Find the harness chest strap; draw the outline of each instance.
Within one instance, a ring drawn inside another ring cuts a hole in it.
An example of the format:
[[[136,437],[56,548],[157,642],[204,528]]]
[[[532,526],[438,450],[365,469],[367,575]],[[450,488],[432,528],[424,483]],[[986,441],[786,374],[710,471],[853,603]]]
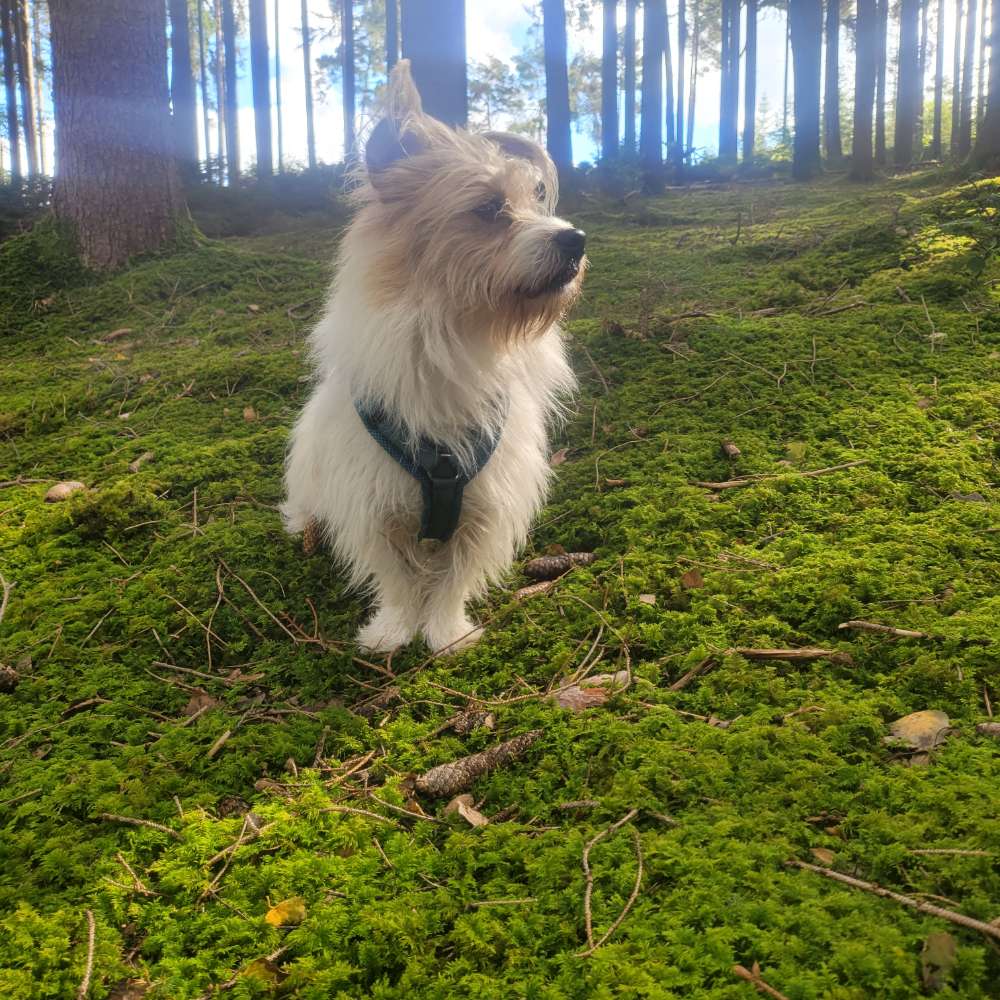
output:
[[[355,410],[368,432],[387,454],[420,484],[423,504],[419,539],[432,539],[444,542],[451,538],[458,525],[461,513],[464,489],[487,463],[500,440],[480,428],[472,439],[472,467],[466,467],[453,456],[447,447],[424,437],[419,438],[415,447],[409,443],[398,422],[391,420],[380,404],[373,405],[355,401]]]

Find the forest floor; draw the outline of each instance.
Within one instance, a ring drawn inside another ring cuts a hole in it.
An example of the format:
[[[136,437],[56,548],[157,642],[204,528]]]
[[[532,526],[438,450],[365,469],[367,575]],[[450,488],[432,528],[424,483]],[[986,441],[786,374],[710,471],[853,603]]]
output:
[[[435,662],[417,645],[372,665],[349,642],[366,613],[328,557],[283,534],[277,510],[287,432],[308,391],[304,337],[320,303],[338,230],[328,222],[209,242],[96,282],[73,270],[47,227],[0,245],[0,573],[12,589],[3,593],[0,694],[0,995],[12,998],[101,997],[662,998],[751,1000],[755,975],[788,1000],[905,1000],[936,990],[939,997],[1000,998],[1000,939],[788,863],[806,862],[987,923],[1000,917],[1000,744],[984,725],[1000,702],[1000,183],[921,174],[863,189],[833,178],[807,187],[776,183],[672,191],[654,200],[585,203],[566,212],[589,232],[592,266],[584,299],[566,324],[581,385],[569,422],[553,439],[559,478],[525,558],[562,548],[597,553],[541,595],[517,600],[521,563],[475,612],[489,626],[478,647]],[[536,740],[469,789],[488,824],[477,827],[413,787],[412,775],[538,729]],[[936,709],[920,747],[885,742],[896,719]],[[580,672],[629,671],[626,690],[562,690]],[[765,648],[824,649],[810,659],[759,659]],[[59,479],[88,486],[62,503],[43,502]],[[468,710],[494,722],[460,734],[447,723]],[[913,631],[912,637],[840,627],[856,619]]]

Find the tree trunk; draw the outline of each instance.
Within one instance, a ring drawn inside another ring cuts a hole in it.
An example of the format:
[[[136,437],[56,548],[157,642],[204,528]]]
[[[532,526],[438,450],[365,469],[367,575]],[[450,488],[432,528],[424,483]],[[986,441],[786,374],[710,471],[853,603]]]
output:
[[[224,48],[222,34],[222,14],[220,4],[221,0],[214,0],[213,9],[215,28],[214,72],[216,96],[217,148],[218,177],[220,185],[224,182],[226,157],[225,118],[224,109],[226,101],[225,96]]]
[[[722,68],[720,84],[719,160],[735,164],[738,153],[738,114],[739,92],[740,36],[740,0],[722,0]]]
[[[398,60],[399,44],[398,0],[386,0],[386,56],[387,72],[391,70]]]
[[[341,50],[342,68],[342,90],[344,129],[344,162],[354,153],[356,127],[355,122],[355,53],[354,30],[354,0],[342,0],[342,22],[343,34]]]
[[[875,156],[877,164],[885,164],[887,155],[886,142],[886,86],[888,66],[888,0],[876,0],[877,20],[877,66],[875,116]]]
[[[624,143],[626,151],[630,154],[634,154],[636,150],[636,102],[635,98],[636,86],[636,0],[626,0],[626,18],[624,42],[624,116]]]
[[[31,46],[31,40],[27,17],[26,0],[14,0],[13,9],[14,33],[20,95],[22,130],[25,142],[28,176],[33,177],[38,175],[38,152],[34,108],[34,70]]]
[[[964,64],[961,89],[961,108],[958,153],[960,158],[965,158],[971,150],[973,111],[973,77],[975,70],[977,0],[969,0],[967,9]]]
[[[695,118],[697,84],[699,64],[701,24],[700,17],[700,0],[694,0],[694,25],[691,70],[687,117],[686,155],[690,158],[693,148],[693,141]]]
[[[794,105],[793,178],[800,180],[809,180],[820,172],[820,105],[823,20],[822,0],[790,0],[789,9],[794,80]]]
[[[956,12],[954,34],[952,89],[952,116],[949,153],[952,159],[957,159],[960,141],[961,117],[961,73],[963,0],[956,0]]]
[[[655,189],[662,182],[662,136],[663,104],[662,99],[663,77],[662,73],[666,27],[665,0],[645,0],[644,7],[640,124],[640,159],[643,170],[645,187],[649,190]]]
[[[854,115],[850,179],[860,181],[870,181],[874,179],[874,161],[872,137],[873,109],[877,71],[878,47],[877,15],[875,0],[857,0],[857,14]]]
[[[917,111],[919,0],[901,0],[897,94],[893,158],[895,166],[900,168],[908,166],[913,162]]]
[[[974,165],[980,168],[989,167],[993,169],[1000,167],[1000,0],[992,0],[991,11],[990,54],[987,98],[984,118],[977,135],[972,161]]]
[[[747,0],[747,15],[746,56],[744,100],[743,163],[752,163],[755,151],[757,52],[757,28],[758,6],[757,0]]]
[[[169,0],[169,12],[171,31],[171,88],[172,120],[175,148],[178,167],[184,180],[194,180],[198,173],[197,121],[196,117],[194,80],[190,54],[190,41],[187,0]]]
[[[202,119],[202,126],[204,142],[205,166],[205,175],[209,182],[212,178],[211,166],[209,99],[205,36],[202,4],[202,0],[195,0],[198,35],[199,57],[199,74],[201,93]]]
[[[315,137],[314,110],[312,78],[311,49],[311,32],[309,24],[308,5],[308,0],[301,0],[301,27],[303,50],[303,67],[304,77],[308,164],[310,169],[315,169],[317,164]]]
[[[839,162],[843,157],[840,122],[839,65],[840,0],[826,0],[826,53],[823,115],[824,131],[824,143],[827,160],[833,163]]]
[[[686,0],[678,0],[678,12],[677,103],[676,144],[675,149],[676,159],[679,164],[684,163],[685,153],[685,120],[684,116],[685,88],[685,61],[687,42]]]
[[[133,256],[159,248],[176,237],[184,207],[175,166],[168,107],[165,18],[161,0],[92,0],[83,6],[75,0],[50,0],[51,40],[53,55],[53,88],[58,162],[53,193],[53,210],[57,218],[72,227],[85,265],[99,270],[119,266]]]
[[[665,128],[664,135],[669,158],[673,156],[673,148],[675,144],[674,84],[673,79],[673,66],[672,51],[669,27],[669,16],[665,8],[664,13],[664,61],[665,83]]]
[[[250,54],[256,152],[256,169],[258,178],[273,176],[273,159],[271,125],[270,68],[267,26],[267,0],[250,0],[249,6],[250,22]]]
[[[985,73],[989,58],[987,50],[987,9],[989,0],[980,0],[979,53],[979,58],[977,80],[977,92],[976,121],[977,125],[982,122],[985,112],[986,102]]]
[[[917,107],[916,114],[915,143],[915,156],[918,161],[923,158],[925,139],[924,106],[927,55],[928,51],[929,14],[930,0],[919,0],[920,6],[920,43],[918,65],[918,78],[916,88]]]
[[[240,148],[238,110],[236,32],[234,10],[234,0],[222,0],[223,8],[223,36],[225,56],[225,101],[227,174],[229,185],[238,184],[240,177]]]
[[[565,175],[572,167],[572,156],[568,78],[567,44],[564,0],[542,0],[546,106],[546,147],[561,176]]]
[[[449,125],[464,126],[468,118],[465,13],[465,0],[401,0],[402,55],[411,60],[413,78],[421,94],[424,111]],[[566,94],[566,118],[568,123],[568,84],[563,87]],[[567,72],[563,58],[565,80]]]
[[[618,36],[617,31],[617,0],[603,0],[603,44],[602,61],[601,132],[602,145],[601,158],[604,163],[610,163],[617,158],[619,137],[617,85],[618,62],[617,57]]]
[[[12,9],[12,0],[0,0],[0,31],[2,31],[2,47],[8,140],[11,152],[11,179],[13,184],[18,185],[22,178],[20,142],[20,129],[17,113],[15,55]]]
[[[49,176],[46,152],[44,120],[44,81],[46,68],[43,59],[43,51],[41,23],[42,19],[38,0],[36,0],[31,21],[32,39],[34,63],[34,76],[35,88],[34,95],[36,130],[38,149],[39,170],[42,176]]]
[[[782,139],[786,145],[790,140],[791,136],[789,128],[789,109],[790,105],[789,98],[790,89],[789,84],[790,80],[791,50],[791,18],[786,8],[785,56],[784,61],[783,92]]]
[[[277,136],[277,169],[279,174],[284,174],[283,119],[282,96],[282,83],[280,49],[280,16],[279,11],[281,0],[274,0],[274,30],[275,34],[274,57],[275,103],[275,113]]]
[[[940,160],[942,156],[943,85],[945,23],[944,16],[944,0],[937,0],[937,21],[935,55],[935,73],[933,131],[930,154],[932,159]]]

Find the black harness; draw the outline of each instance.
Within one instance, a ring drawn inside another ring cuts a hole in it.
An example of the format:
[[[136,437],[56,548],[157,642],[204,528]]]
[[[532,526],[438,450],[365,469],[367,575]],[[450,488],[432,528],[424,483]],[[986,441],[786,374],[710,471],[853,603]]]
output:
[[[418,539],[432,539],[444,542],[451,538],[460,520],[464,489],[489,461],[499,441],[499,433],[495,438],[481,427],[473,434],[471,444],[471,466],[467,467],[459,462],[447,447],[425,437],[420,437],[413,446],[406,438],[399,423],[389,418],[381,404],[355,402],[356,412],[370,434],[383,450],[420,484],[423,503],[421,523]]]

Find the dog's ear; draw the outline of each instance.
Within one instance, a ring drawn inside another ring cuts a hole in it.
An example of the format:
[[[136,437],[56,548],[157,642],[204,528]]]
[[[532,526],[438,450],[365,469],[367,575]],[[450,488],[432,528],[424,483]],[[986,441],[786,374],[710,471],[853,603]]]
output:
[[[497,145],[505,155],[515,158],[527,160],[535,165],[544,173],[548,173],[551,168],[552,162],[545,150],[538,144],[531,140],[515,133],[500,131],[487,131],[481,134]]]
[[[419,133],[416,127],[422,116],[422,101],[412,78],[409,59],[397,62],[390,75],[385,97],[385,113],[370,135],[366,144],[365,159],[370,179],[375,183],[375,178],[388,167],[406,157],[417,154],[426,148],[426,143]]]

